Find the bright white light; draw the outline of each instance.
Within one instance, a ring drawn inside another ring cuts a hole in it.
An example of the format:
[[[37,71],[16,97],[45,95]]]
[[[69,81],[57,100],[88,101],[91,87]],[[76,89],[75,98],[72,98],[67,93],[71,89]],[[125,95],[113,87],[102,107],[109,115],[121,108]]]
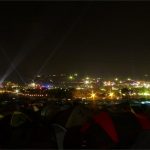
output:
[[[109,94],[109,98],[110,96],[112,98],[114,95],[113,91],[112,93],[111,91]]]
[[[19,90],[17,89],[16,88],[15,93],[19,93]]]
[[[89,80],[89,77],[86,77],[86,80]]]
[[[90,83],[87,79],[85,82],[85,84],[89,84]]]
[[[115,78],[115,81],[118,81],[118,78]]]
[[[33,83],[31,85],[32,87],[36,87],[34,86],[37,84]]]
[[[72,80],[73,80],[73,76],[69,76],[69,79]]]
[[[76,74],[75,72],[74,76],[78,76],[77,72]]]
[[[92,90],[91,97],[93,100],[94,100],[96,96],[96,92],[95,94]]]

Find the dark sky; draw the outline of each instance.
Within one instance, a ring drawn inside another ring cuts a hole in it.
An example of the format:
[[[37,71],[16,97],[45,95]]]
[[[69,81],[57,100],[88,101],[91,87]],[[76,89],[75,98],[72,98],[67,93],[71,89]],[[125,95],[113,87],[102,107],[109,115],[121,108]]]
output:
[[[70,73],[75,72],[83,74],[94,74],[109,77],[118,76],[125,77],[127,76],[140,77],[146,74],[150,74],[150,2],[31,2],[21,2],[23,3],[15,2],[0,2],[0,76],[9,79],[13,79],[18,81],[22,78],[24,79],[31,78],[38,73],[43,73],[47,74],[56,73]]]

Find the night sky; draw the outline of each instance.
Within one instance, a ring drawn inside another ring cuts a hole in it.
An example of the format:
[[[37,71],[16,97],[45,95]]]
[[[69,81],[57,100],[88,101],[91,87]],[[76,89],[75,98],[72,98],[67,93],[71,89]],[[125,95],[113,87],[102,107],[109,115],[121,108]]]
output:
[[[125,77],[131,76],[136,77],[141,77],[145,74],[150,74],[150,2],[71,2],[21,2],[23,3],[15,2],[0,2],[0,77],[9,80],[14,80],[19,82],[30,78],[37,74],[70,73],[75,73],[97,75],[108,77],[112,77],[116,76]]]

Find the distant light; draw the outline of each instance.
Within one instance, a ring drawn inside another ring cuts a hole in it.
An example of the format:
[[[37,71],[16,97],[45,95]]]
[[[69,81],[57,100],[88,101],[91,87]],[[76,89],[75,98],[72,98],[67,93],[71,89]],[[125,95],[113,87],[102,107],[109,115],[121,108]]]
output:
[[[84,88],[78,87],[77,86],[76,90],[80,90]]]
[[[31,83],[31,87],[33,87],[33,88],[37,85],[34,83],[35,82]]]
[[[149,96],[150,94],[150,93],[149,93],[146,92],[142,94],[145,96]]]
[[[69,79],[72,80],[73,80],[73,76],[69,76]]]
[[[114,93],[112,92],[110,92],[109,95],[110,98],[113,98],[114,97]]]
[[[141,104],[150,104],[150,101],[142,101]]]
[[[131,81],[131,78],[126,79],[129,81]]]
[[[102,89],[99,90],[106,91],[106,89],[104,89],[102,88]]]
[[[16,88],[15,93],[19,93],[19,90],[17,89]]]
[[[86,77],[86,80],[89,80],[89,77]]]
[[[118,78],[115,78],[115,81],[118,81]]]
[[[150,93],[146,92],[142,93],[139,93],[139,95],[144,96],[150,96]]]
[[[39,78],[42,76],[38,75],[36,76]]]
[[[77,77],[79,75],[76,73],[73,75]]]
[[[85,82],[85,84],[89,84],[90,83],[87,79]]]
[[[91,97],[93,100],[94,100],[96,96],[96,92],[95,94],[92,90]]]

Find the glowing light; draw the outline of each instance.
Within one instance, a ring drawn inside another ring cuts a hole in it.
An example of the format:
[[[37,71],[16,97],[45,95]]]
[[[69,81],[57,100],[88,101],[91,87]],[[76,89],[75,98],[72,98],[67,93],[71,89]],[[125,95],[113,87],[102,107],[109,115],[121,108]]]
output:
[[[69,76],[69,79],[72,80],[73,80],[73,76]]]
[[[146,92],[142,93],[139,93],[139,95],[144,96],[150,96],[150,93]]]
[[[115,81],[118,81],[118,78],[115,78]]]
[[[89,80],[89,77],[86,77],[86,80]]]
[[[102,89],[99,90],[106,91],[106,89],[104,89],[102,88]]]
[[[38,75],[36,76],[39,78],[42,76]]]
[[[96,92],[95,94],[92,90],[91,97],[93,100],[94,100],[96,96]]]
[[[79,75],[76,73],[73,75],[77,77]]]
[[[18,95],[19,91],[18,88],[17,90],[16,88],[15,93],[17,93]]]
[[[115,84],[115,83],[110,81],[106,81],[102,83],[105,85],[103,86],[114,86]]]
[[[89,84],[90,83],[87,79],[85,82],[85,84]]]
[[[149,88],[150,86],[150,84],[147,84],[145,83],[143,84],[145,88]]]
[[[80,90],[84,88],[78,87],[77,86],[76,90]]]
[[[140,102],[143,104],[150,104],[150,101],[143,101],[145,102]]]
[[[109,95],[110,98],[113,98],[115,96],[113,92],[110,92]]]
[[[31,86],[34,87],[37,85],[35,83],[31,83]]]
[[[131,81],[131,78],[126,79],[129,81]]]

